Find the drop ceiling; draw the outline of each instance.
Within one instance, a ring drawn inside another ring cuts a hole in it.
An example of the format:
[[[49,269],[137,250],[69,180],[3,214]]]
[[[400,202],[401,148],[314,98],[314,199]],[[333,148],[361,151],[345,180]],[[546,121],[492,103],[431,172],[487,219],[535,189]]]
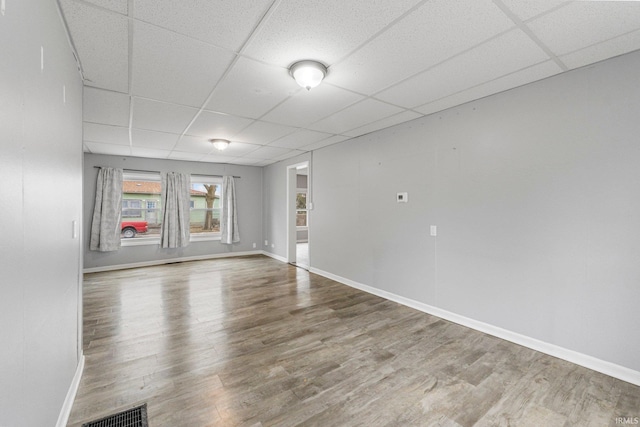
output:
[[[263,166],[294,156],[631,51],[640,49],[640,1],[476,0],[185,0],[58,0],[84,77],[84,150],[90,153]],[[298,86],[288,73],[289,65],[303,59],[316,59],[329,67],[328,76],[320,86],[309,91]],[[232,140],[228,149],[220,153],[207,141],[212,137]]]

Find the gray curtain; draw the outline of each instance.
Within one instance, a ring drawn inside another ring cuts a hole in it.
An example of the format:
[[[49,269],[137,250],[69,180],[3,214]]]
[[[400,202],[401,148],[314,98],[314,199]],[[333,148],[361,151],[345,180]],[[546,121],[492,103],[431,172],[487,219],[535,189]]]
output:
[[[97,179],[95,203],[91,228],[90,245],[90,250],[103,252],[112,251],[117,251],[121,245],[120,235],[121,231],[122,199],[123,170],[114,168],[100,168]]]
[[[162,212],[161,235],[160,239],[162,248],[173,248],[184,247],[189,244],[190,234],[190,175],[176,172],[170,172],[162,175]]]
[[[228,244],[239,242],[240,240],[237,218],[235,184],[233,176],[223,176],[223,183],[222,195],[223,199],[222,204],[221,227],[221,243]]]

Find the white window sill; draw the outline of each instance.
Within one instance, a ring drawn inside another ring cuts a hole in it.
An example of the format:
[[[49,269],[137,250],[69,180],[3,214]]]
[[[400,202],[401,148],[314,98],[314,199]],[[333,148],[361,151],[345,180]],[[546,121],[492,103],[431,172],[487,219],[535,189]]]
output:
[[[138,237],[136,238],[121,239],[121,246],[124,247],[134,246],[155,245],[160,245],[160,237]],[[213,233],[209,234],[194,234],[190,236],[190,242],[217,241],[221,240],[221,236],[220,233]]]

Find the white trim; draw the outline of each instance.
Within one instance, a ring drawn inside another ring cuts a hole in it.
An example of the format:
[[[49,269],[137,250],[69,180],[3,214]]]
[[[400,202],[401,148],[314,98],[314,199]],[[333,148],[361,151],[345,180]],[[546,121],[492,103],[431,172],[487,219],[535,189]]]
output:
[[[110,271],[134,268],[160,265],[178,262],[192,261],[212,259],[233,257],[237,257],[263,254],[263,251],[256,250],[256,251],[233,252],[195,256],[157,260],[134,263],[114,265],[99,267],[85,268],[82,273],[90,273]]]
[[[262,251],[262,254],[268,257],[275,259],[284,263],[288,263],[287,259],[284,257],[271,253],[266,251]]]
[[[316,268],[310,268],[310,272],[314,273],[349,286],[378,296],[461,325],[514,343],[573,363],[618,379],[640,386],[640,372],[635,370],[552,344],[463,316],[404,297],[347,279]]]
[[[56,425],[56,427],[66,427],[71,411],[79,386],[81,378],[83,373],[85,361],[85,357],[82,353],[76,371],[60,412]]]

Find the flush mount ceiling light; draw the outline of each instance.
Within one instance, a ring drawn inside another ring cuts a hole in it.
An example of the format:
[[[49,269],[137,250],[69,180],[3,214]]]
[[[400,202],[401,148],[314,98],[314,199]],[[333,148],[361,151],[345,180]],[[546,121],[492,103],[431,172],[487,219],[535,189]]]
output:
[[[326,75],[327,73],[327,67],[319,62],[311,60],[304,60],[295,63],[289,68],[290,74],[300,86],[309,90],[319,85]]]
[[[228,146],[230,143],[230,141],[222,139],[210,139],[209,142],[211,142],[215,148],[221,151],[225,150]]]

